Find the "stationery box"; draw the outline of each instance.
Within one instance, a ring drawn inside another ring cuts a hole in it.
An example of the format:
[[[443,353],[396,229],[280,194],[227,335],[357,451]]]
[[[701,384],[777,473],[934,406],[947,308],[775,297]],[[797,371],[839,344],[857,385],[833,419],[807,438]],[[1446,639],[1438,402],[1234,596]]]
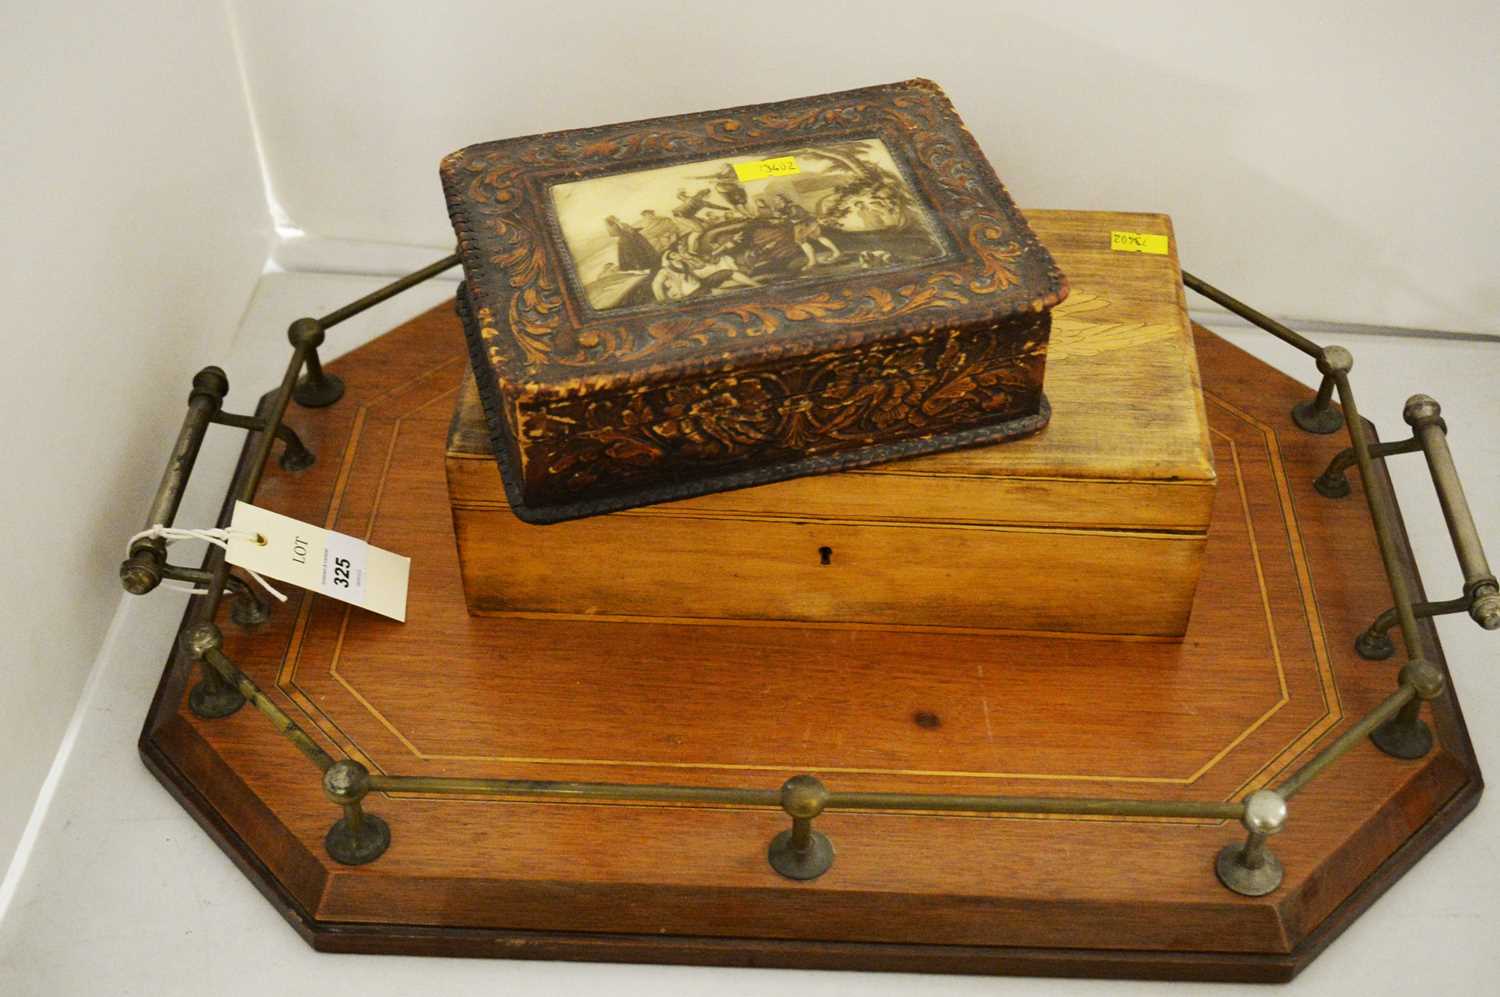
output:
[[[781,620],[1180,636],[1187,626],[1214,498],[1215,475],[1195,356],[1169,222],[1165,216],[1041,211],[1028,213],[1033,226],[1071,276],[1074,291],[1054,315],[1047,385],[1055,410],[1048,428],[1026,439],[644,507],[545,527],[528,525],[511,513],[491,451],[488,429],[472,376],[459,392],[445,463],[465,589],[470,612],[773,621]],[[1112,230],[1165,236],[1170,250],[1164,256],[1110,251]]]
[[[940,88],[920,80],[805,99],[490,142],[452,154],[440,171],[466,274],[459,305],[505,495],[520,518],[545,523],[1021,436],[1042,428],[1049,414],[1042,392],[1051,308],[1068,293],[1064,276],[1023,219]]]

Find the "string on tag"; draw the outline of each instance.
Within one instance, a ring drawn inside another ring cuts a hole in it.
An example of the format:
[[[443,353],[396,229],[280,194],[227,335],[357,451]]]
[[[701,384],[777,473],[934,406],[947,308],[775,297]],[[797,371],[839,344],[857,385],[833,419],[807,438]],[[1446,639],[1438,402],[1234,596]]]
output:
[[[228,541],[233,537],[261,543],[260,535],[253,530],[229,528],[197,529],[170,527],[157,524],[132,536],[127,543],[127,558],[132,547],[139,541],[145,539],[162,539],[169,545],[178,540],[200,540],[228,550]],[[287,602],[287,596],[280,592],[253,570],[245,569],[249,576],[279,602]],[[165,581],[163,587],[195,594],[208,594],[206,589]]]

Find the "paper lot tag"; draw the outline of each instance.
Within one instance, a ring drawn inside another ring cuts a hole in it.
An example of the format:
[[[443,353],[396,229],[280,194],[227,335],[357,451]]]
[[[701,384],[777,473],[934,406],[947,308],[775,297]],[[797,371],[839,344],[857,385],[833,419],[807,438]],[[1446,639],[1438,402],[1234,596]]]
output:
[[[368,544],[360,539],[328,530],[242,502],[237,502],[230,525],[231,531],[252,531],[263,540],[263,544],[232,533],[226,558],[228,563],[361,607],[404,623],[405,617],[410,559]]]

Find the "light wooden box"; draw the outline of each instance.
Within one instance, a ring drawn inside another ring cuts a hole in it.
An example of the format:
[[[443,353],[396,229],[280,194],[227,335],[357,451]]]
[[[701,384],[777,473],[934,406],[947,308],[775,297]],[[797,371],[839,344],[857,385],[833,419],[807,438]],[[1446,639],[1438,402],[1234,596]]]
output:
[[[1216,474],[1169,218],[1163,215],[1034,211],[1027,218],[1071,280],[1072,294],[1054,313],[1045,389],[1055,411],[1050,426],[1032,438],[651,506],[546,526],[526,525],[508,509],[472,375],[459,393],[446,456],[447,477],[466,597],[471,613],[766,621],[1180,636],[1186,631],[1213,504]],[[1165,256],[1110,251],[1112,230],[1167,235],[1172,250]]]

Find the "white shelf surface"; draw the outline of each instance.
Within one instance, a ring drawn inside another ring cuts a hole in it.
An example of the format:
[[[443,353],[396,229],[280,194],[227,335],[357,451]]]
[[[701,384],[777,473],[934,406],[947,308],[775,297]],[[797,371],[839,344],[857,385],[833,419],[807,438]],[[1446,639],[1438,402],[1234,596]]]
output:
[[[314,953],[142,766],[135,743],[187,596],[163,591],[123,601],[49,782],[50,801],[17,862],[24,862],[0,924],[0,995],[202,994],[260,996],[267,992],[380,995],[594,992],[616,994],[844,994],[856,988],[865,994],[1160,994],[1162,984],[333,955]],[[1287,989],[1293,993],[1369,995],[1401,992],[1478,993],[1494,985],[1500,965],[1500,803],[1492,795],[1352,926]],[[1407,435],[1399,413],[1407,395],[1422,390],[1439,399],[1449,420],[1451,446],[1482,534],[1500,564],[1500,343],[1319,333],[1316,338],[1351,348],[1361,406],[1387,440]],[[264,277],[224,366],[233,385],[226,407],[241,412],[279,379],[287,354],[284,328],[294,316],[323,313],[382,284],[381,278],[270,273]],[[1437,624],[1483,771],[1500,773],[1500,634],[1483,633],[1465,616],[1449,616]],[[1431,597],[1456,595],[1460,578],[1422,458],[1411,454],[1390,460],[1403,514]],[[210,434],[177,522],[210,525],[243,436],[217,427]],[[428,283],[329,332],[328,355],[345,351],[452,295],[451,280]],[[1220,325],[1228,339],[1307,381],[1312,367],[1302,356],[1256,331]],[[1183,984],[1177,992],[1267,993],[1263,988]]]

